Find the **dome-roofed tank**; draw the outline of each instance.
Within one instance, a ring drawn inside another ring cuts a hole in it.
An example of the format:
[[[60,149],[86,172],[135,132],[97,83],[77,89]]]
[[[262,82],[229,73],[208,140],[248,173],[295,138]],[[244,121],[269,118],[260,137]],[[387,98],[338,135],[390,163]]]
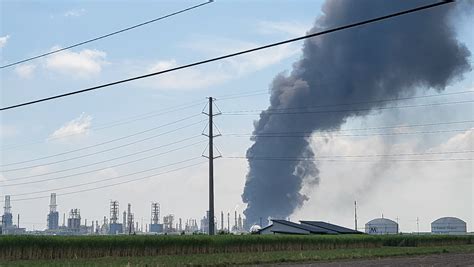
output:
[[[432,233],[441,234],[463,234],[467,232],[467,227],[466,222],[458,218],[452,217],[443,217],[436,220],[431,223],[431,231]]]
[[[256,224],[252,226],[251,225],[250,231],[251,233],[255,233],[259,231],[261,228],[262,227]]]
[[[365,232],[369,234],[397,234],[398,232],[398,224],[394,221],[389,219],[383,218],[376,218],[366,223],[365,228]]]

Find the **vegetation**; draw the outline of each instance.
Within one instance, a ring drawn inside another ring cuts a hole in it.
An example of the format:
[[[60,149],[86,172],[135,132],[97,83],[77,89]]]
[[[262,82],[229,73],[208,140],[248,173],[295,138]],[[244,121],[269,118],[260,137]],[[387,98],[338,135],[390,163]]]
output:
[[[112,257],[140,257],[164,255],[178,255],[201,254],[259,252],[280,251],[297,251],[364,248],[379,248],[383,246],[403,247],[461,245],[474,244],[474,236],[448,236],[428,235],[424,236],[408,235],[375,236],[363,235],[316,235],[310,236],[276,235],[265,236],[261,235],[223,235],[210,237],[205,235],[195,235],[191,236],[46,236],[0,236],[0,260],[66,259]]]
[[[239,264],[242,265],[280,263],[326,261],[348,259],[365,259],[398,256],[409,256],[448,253],[474,253],[474,245],[461,245],[463,246],[423,247],[390,247],[358,249],[318,250],[292,252],[288,251],[233,253],[178,255],[166,255],[150,257],[110,257],[94,259],[50,260],[40,260],[30,261],[26,260],[14,261],[0,261],[0,266],[182,266],[186,265],[203,266],[222,266]]]

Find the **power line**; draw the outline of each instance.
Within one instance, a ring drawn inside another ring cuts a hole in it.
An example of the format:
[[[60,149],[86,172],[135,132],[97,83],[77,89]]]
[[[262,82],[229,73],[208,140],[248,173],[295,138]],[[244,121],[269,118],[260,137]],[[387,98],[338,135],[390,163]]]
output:
[[[435,123],[415,124],[406,124],[394,125],[374,127],[354,128],[343,129],[327,130],[323,130],[319,133],[325,133],[355,131],[381,130],[386,129],[410,128],[423,127],[459,124],[470,123],[474,123],[474,120],[464,120],[466,121],[461,121],[439,122]],[[264,134],[262,135],[269,134],[314,134],[316,131],[303,131],[277,132],[279,133],[271,132],[267,132],[262,132],[250,134],[251,135],[258,134],[256,135]],[[245,133],[236,133],[231,135],[238,135],[240,134],[249,135]]]
[[[331,162],[357,162],[355,163],[364,162],[376,162],[380,161],[397,162],[430,162],[459,161],[466,161],[466,162],[474,160],[474,158],[456,158],[434,159],[386,159],[372,160],[374,159],[368,160],[352,160],[330,159],[318,159],[314,158],[296,157],[239,157],[222,157],[225,159],[242,159],[251,160],[274,161],[312,161],[316,162],[320,161]]]
[[[0,167],[4,167],[26,163],[51,158],[68,154],[88,149],[93,148],[107,144],[122,140],[135,136],[162,128],[180,122],[199,116],[200,115],[194,115],[169,123],[165,124],[132,134],[124,136],[103,142],[68,151],[55,154],[18,162],[11,163],[0,165]],[[174,132],[196,125],[201,123],[205,120],[202,120],[197,122],[185,125],[181,127],[165,132],[145,138],[141,139],[128,143],[118,146],[85,155],[88,156],[113,150],[134,144],[152,139],[160,136]],[[19,170],[22,168],[17,168],[19,169],[2,170],[2,172],[6,172]],[[79,156],[71,159],[76,159],[85,156]]]
[[[387,99],[375,100],[370,101],[350,102],[335,104],[329,104],[313,106],[305,107],[300,108],[314,108],[325,107],[344,106],[349,105],[366,104],[384,102],[401,101],[415,99],[435,97],[444,96],[456,95],[470,93],[474,93],[474,90],[465,90],[467,91],[462,91],[446,93],[442,93],[429,95],[416,96]],[[268,90],[258,90],[256,91],[250,91],[236,94],[224,95],[220,97],[217,97],[219,101],[247,97],[272,93]],[[274,108],[269,110],[275,110]]]
[[[118,120],[101,125],[98,125],[94,127],[87,128],[91,130],[97,131],[114,127],[135,122],[138,121],[170,113],[187,109],[197,106],[200,106],[207,102],[199,101],[195,101],[190,103],[177,106],[173,108],[169,108],[148,112],[141,114]],[[36,144],[43,143],[47,141],[60,139],[77,135],[82,133],[73,133],[71,134],[58,136],[58,137],[45,138],[40,140],[33,141],[29,143],[20,144],[3,146],[2,147],[1,151],[5,151],[24,146]]]
[[[186,162],[198,159],[200,157],[196,157],[194,158],[189,159],[182,161],[180,161],[176,163],[173,163],[162,166],[144,170],[114,177],[113,178],[103,179],[100,181],[104,181],[117,179],[142,173],[152,171],[163,168],[167,167]],[[58,180],[69,177],[76,176],[74,175],[70,175],[72,176],[54,178],[41,180],[35,181],[25,182],[13,184],[3,185],[1,186],[7,187],[21,185],[27,185],[41,183],[47,181],[51,181]]]
[[[467,90],[463,91],[446,93],[427,95],[419,96],[406,97],[398,98],[384,99],[368,101],[350,102],[334,104],[328,104],[313,106],[294,107],[278,108],[273,108],[265,109],[266,111],[281,110],[307,109],[319,108],[324,107],[333,107],[364,104],[380,103],[387,102],[400,101],[416,99],[447,96],[456,95],[470,93],[474,93],[474,90]],[[261,110],[244,110],[242,111],[230,111],[230,113],[237,112],[248,112],[263,111]]]
[[[460,151],[440,151],[428,152],[406,153],[401,153],[379,154],[371,154],[337,155],[316,155],[313,157],[289,157],[283,156],[285,157],[262,156],[250,157],[251,158],[270,158],[293,159],[304,159],[337,158],[361,158],[370,157],[368,158],[375,157],[391,157],[414,156],[438,155],[448,155],[459,154],[474,153],[474,150],[462,150]],[[230,156],[226,158],[242,158],[240,157],[234,157]]]
[[[331,134],[330,137],[356,137],[361,136],[359,137],[372,136],[386,136],[403,135],[426,134],[451,133],[449,132],[464,132],[472,129],[471,127],[466,129],[441,130],[433,131],[406,132],[382,133],[355,134]],[[235,134],[229,133],[231,134],[223,134],[223,136],[247,137],[268,138],[275,138],[275,137],[279,138],[283,137],[284,138],[299,138],[304,137],[327,138],[327,136],[322,134],[318,135],[312,134],[290,135],[277,133],[255,134],[241,134],[239,133]]]
[[[94,184],[107,181],[115,180],[126,177],[141,173],[152,171],[165,168],[171,166],[195,160],[201,157],[195,157],[197,158],[193,158],[173,163],[158,167],[145,170],[118,176],[111,177],[104,179],[97,180],[85,183],[76,184],[72,185],[54,188],[43,190],[25,193],[16,194],[10,195],[8,196],[22,196],[35,194],[48,192],[61,190],[78,187],[78,186],[82,186]]]
[[[166,174],[172,173],[175,172],[186,169],[206,163],[207,162],[202,162],[198,163],[192,164],[186,166],[159,173],[156,174],[125,181],[107,185],[92,188],[75,191],[59,194],[56,195],[59,196],[75,194],[80,193],[97,190],[109,187],[120,185],[137,181],[152,178]],[[41,196],[39,197],[35,197],[19,199],[12,199],[12,201],[37,200],[36,199],[48,198],[51,196]],[[4,200],[0,200],[0,203],[5,201]],[[202,157],[197,157],[200,158]]]
[[[167,15],[163,16],[138,24],[107,34],[97,37],[78,43],[62,48],[55,50],[35,56],[21,60],[6,65],[0,66],[0,69],[6,68],[36,59],[54,54],[63,51],[76,47],[89,43],[102,39],[121,33],[134,29],[139,27],[171,17],[197,8],[208,4],[213,2],[213,0],[209,0],[211,1],[206,2],[171,13]]]
[[[27,169],[37,167],[45,166],[62,162],[73,160],[90,156],[95,155],[106,152],[129,146],[135,144],[155,138],[161,136],[178,131],[179,130],[201,123],[202,121],[182,127],[166,132],[162,133],[149,137],[132,142],[110,148],[92,153],[87,154],[54,162],[49,163],[45,164],[40,164],[21,168],[2,170],[3,173]],[[80,167],[71,168],[66,170],[52,172],[43,174],[21,177],[23,179],[32,177],[43,176],[47,174],[57,173],[66,171],[68,170],[77,169]],[[88,165],[90,166],[96,164],[94,163]],[[110,161],[111,160],[106,160],[102,162]],[[178,142],[174,142],[173,144]],[[16,178],[19,179],[21,178]]]
[[[185,149],[191,147],[195,145],[204,143],[206,141],[200,141],[187,145],[156,154],[151,155],[133,160],[117,164],[99,168],[91,170],[78,173],[71,174],[63,176],[34,181],[32,182],[27,182],[11,184],[3,185],[1,186],[10,186],[23,185],[32,183],[36,183],[55,180],[59,180],[72,177],[78,176],[108,169],[123,166],[164,155],[180,150]],[[65,172],[91,166],[100,164],[111,161],[117,159],[111,159],[84,165],[66,169],[45,173],[40,174],[21,177],[0,181],[3,183],[13,181],[23,180],[32,178],[45,176],[53,174]]]
[[[383,110],[394,109],[413,108],[433,106],[437,106],[458,104],[462,104],[473,103],[474,100],[465,100],[463,101],[444,102],[438,103],[418,104],[414,105],[396,106],[383,107],[373,108],[355,109],[335,110],[328,110],[306,111],[284,111],[286,110],[303,109],[307,109],[310,107],[296,107],[290,108],[272,109],[264,110],[266,109],[254,110],[246,110],[236,111],[222,112],[222,115],[259,115],[261,111],[266,113],[264,114],[275,115],[283,115],[306,114],[328,113],[349,112],[359,112],[364,111]],[[280,110],[283,112],[267,112],[269,111],[276,110]]]
[[[379,17],[354,23],[330,29],[315,33],[265,45],[229,54],[208,59],[172,68],[147,74],[133,77],[108,83],[79,90],[44,98],[22,103],[0,108],[0,111],[7,110],[38,103],[86,92],[100,89],[106,87],[154,76],[183,69],[205,64],[212,62],[253,52],[266,49],[277,46],[310,38],[343,30],[360,26],[396,17],[443,5],[454,2],[454,0],[447,0],[440,2],[415,8]]]

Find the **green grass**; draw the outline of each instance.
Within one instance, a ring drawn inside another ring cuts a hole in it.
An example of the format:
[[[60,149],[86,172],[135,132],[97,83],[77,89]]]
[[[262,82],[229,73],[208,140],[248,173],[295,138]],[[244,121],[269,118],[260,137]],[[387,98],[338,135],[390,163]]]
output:
[[[242,265],[272,263],[278,263],[327,261],[347,259],[364,259],[399,256],[408,256],[447,253],[474,253],[474,245],[464,245],[460,246],[413,247],[388,247],[360,249],[342,249],[307,251],[284,251],[268,252],[226,253],[183,255],[167,255],[151,257],[111,257],[92,259],[56,260],[15,261],[13,262],[6,261],[0,262],[0,266],[173,266],[194,265],[200,266],[204,265],[209,266]]]
[[[423,236],[409,235],[376,236],[362,235],[319,235],[305,236],[283,235],[245,235],[241,236],[231,235],[215,236],[195,235],[193,236],[0,236],[0,260],[63,259],[112,257],[139,257],[165,255],[177,255],[257,252],[278,251],[297,251],[339,249],[374,248],[385,246],[404,247],[457,245],[474,244],[474,236],[452,236],[430,235]]]

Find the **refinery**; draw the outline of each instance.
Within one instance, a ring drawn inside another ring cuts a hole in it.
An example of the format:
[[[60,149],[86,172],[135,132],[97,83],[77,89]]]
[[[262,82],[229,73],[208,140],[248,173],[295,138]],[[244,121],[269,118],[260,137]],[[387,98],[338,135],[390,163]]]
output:
[[[20,227],[20,213],[17,214],[15,225],[10,196],[6,195],[4,201],[4,212],[1,217],[0,234],[5,235],[22,235],[26,234],[35,235],[133,235],[204,234],[209,234],[209,211],[200,219],[187,218],[189,219],[177,218],[172,214],[161,215],[159,202],[152,202],[150,206],[150,222],[145,224],[137,222],[131,203],[127,204],[124,210],[120,213],[120,203],[114,199],[109,202],[110,213],[101,220],[88,220],[82,218],[80,209],[74,208],[69,209],[67,213],[62,213],[62,222],[60,223],[60,214],[57,207],[56,193],[51,193],[50,197],[49,212],[46,217],[46,229],[29,231],[25,228]],[[245,217],[236,211],[225,214],[221,210],[219,219],[215,218],[214,228],[221,234],[245,234],[249,233],[258,234],[360,234],[364,233],[373,235],[390,234],[401,234],[398,222],[382,217],[368,221],[360,232],[357,226],[357,211],[355,211],[355,228],[351,229],[322,221],[312,221],[302,220],[297,223],[283,219],[269,218],[265,224],[261,219],[259,225],[254,225],[247,229]],[[454,217],[443,217],[431,222],[431,234],[468,234],[466,221]]]
[[[125,234],[129,235],[144,234],[207,234],[209,226],[209,211],[201,219],[187,218],[189,219],[177,218],[172,214],[161,215],[159,202],[152,202],[150,206],[150,220],[148,224],[139,223],[134,214],[131,203],[127,204],[122,213],[120,209],[120,203],[115,200],[110,201],[110,213],[99,220],[88,220],[82,218],[80,209],[76,208],[72,208],[60,216],[55,193],[51,193],[49,208],[49,212],[46,217],[46,229],[42,230],[28,231],[24,228],[20,227],[20,214],[18,213],[16,219],[16,225],[14,222],[11,203],[9,194],[5,196],[4,207],[4,211],[1,217],[0,234],[7,235],[36,234],[34,235],[112,235]],[[231,217],[231,213],[224,214],[224,212],[220,213],[219,225],[216,219],[215,228],[222,233],[229,233],[240,234],[246,232],[244,226],[246,222],[242,215],[235,211]]]

